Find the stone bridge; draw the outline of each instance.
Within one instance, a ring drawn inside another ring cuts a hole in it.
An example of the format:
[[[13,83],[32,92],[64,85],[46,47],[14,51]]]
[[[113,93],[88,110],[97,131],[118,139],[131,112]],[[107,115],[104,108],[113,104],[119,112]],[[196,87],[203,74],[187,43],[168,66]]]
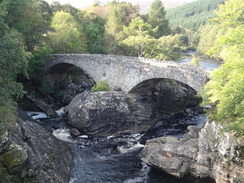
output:
[[[142,58],[135,57],[119,56],[108,55],[90,54],[55,54],[52,61],[47,64],[47,70],[57,65],[62,64],[70,64],[76,66],[80,68],[87,74],[94,79],[95,82],[97,83],[102,80],[106,80],[112,90],[121,90],[125,92],[131,92],[150,89],[156,85],[160,80],[165,79],[172,79],[186,84],[198,92],[203,88],[208,80],[208,72],[202,68],[198,66],[189,65],[185,64],[179,64],[174,62],[168,61],[160,61]]]

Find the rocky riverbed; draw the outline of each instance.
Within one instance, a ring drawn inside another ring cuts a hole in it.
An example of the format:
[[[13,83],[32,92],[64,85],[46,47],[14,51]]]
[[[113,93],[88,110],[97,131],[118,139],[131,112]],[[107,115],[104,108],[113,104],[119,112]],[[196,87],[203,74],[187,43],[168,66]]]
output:
[[[30,95],[26,97],[53,119],[48,117],[34,121],[21,112],[17,121],[8,133],[6,133],[0,144],[0,159],[5,171],[15,183],[20,182],[91,183],[95,182],[110,183],[221,183],[241,183],[243,179],[243,141],[235,138],[229,134],[221,132],[222,127],[213,122],[208,122],[202,110],[198,106],[201,100],[193,89],[182,83],[164,78],[149,91],[142,88],[139,92],[126,94],[120,91],[100,92],[93,92],[89,90],[93,82],[90,77],[81,80],[78,76],[80,72],[70,76],[66,73],[61,72],[46,76],[55,87],[55,91],[62,95],[55,94],[40,100]],[[64,106],[65,116],[58,117],[58,112],[52,109],[56,106]],[[28,112],[34,118],[38,118],[38,113]]]
[[[244,181],[243,154],[243,140],[234,138],[231,134],[221,132],[221,126],[214,122],[207,122],[203,128],[201,128],[194,126],[188,126],[189,132],[181,139],[173,137],[164,137],[148,140],[144,148],[140,154],[142,160],[148,164],[164,172],[166,172],[176,177],[181,178],[190,173],[190,174],[200,178],[211,177],[215,179],[217,183],[240,183]]]

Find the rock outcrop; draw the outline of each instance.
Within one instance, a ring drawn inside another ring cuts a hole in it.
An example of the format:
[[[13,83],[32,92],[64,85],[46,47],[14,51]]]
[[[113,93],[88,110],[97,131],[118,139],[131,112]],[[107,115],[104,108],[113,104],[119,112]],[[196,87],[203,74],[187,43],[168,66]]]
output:
[[[39,108],[49,116],[52,117],[56,117],[57,115],[55,111],[54,111],[52,107],[43,100],[37,98],[31,95],[26,95],[25,97],[31,101]]]
[[[189,133],[182,139],[177,139],[173,137],[164,137],[148,140],[143,150],[140,155],[142,160],[154,167],[179,178],[181,178],[189,173],[197,177],[203,178],[206,177],[211,177],[215,179],[217,183],[241,183],[244,179],[244,162],[243,160],[244,156],[243,149],[244,144],[241,139],[237,139],[227,133],[220,133],[221,127],[214,122],[207,122],[201,130],[196,127],[192,126],[189,127]]]
[[[68,113],[68,118],[71,125],[88,134],[93,135],[113,135],[121,133],[136,133],[144,131],[150,128],[150,116],[151,110],[148,102],[141,104],[139,98],[133,98],[133,96],[129,97],[122,92],[118,92],[113,91],[109,92],[96,92],[92,93],[87,91],[75,97],[69,105],[65,107],[64,111]]]
[[[11,181],[16,183],[20,182],[43,183],[68,183],[70,178],[70,174],[73,162],[72,154],[67,144],[57,139],[45,129],[36,123],[27,119],[29,118],[24,116],[25,120],[18,118],[17,122],[13,125],[10,131],[4,135],[0,144],[0,161],[8,174],[12,175]]]

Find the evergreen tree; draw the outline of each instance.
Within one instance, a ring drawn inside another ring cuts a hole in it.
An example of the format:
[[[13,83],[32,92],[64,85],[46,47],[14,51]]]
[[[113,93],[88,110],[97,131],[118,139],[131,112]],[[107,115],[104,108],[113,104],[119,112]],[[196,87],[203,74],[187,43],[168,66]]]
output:
[[[170,9],[167,11],[166,16],[169,20],[170,27],[182,26],[183,27],[189,29],[195,29],[195,30],[204,25],[207,21],[209,19],[216,17],[216,15],[212,12],[217,9],[219,4],[223,4],[225,0],[199,0],[176,8]]]
[[[164,7],[161,0],[155,0],[151,5],[148,15],[148,21],[150,25],[154,28],[158,28],[154,36],[155,38],[159,38],[166,35],[169,35],[170,33],[169,23],[167,19],[166,18],[166,10],[165,12]]]

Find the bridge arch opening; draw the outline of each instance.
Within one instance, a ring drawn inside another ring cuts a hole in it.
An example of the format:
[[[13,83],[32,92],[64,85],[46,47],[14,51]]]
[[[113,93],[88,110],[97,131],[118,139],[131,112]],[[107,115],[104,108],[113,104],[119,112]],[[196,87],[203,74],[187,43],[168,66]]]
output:
[[[180,112],[185,111],[189,108],[194,107],[199,105],[201,101],[201,98],[197,95],[197,91],[188,85],[181,82],[173,79],[163,78],[153,78],[155,79],[150,79],[143,81],[132,88],[129,92],[129,94],[134,95],[132,94],[144,96],[144,101],[150,101],[150,102],[155,113],[166,114],[174,114]]]
[[[94,79],[85,72],[85,71],[78,67],[74,65],[66,63],[63,63],[55,65],[48,69],[47,73],[44,78],[53,88],[53,92],[51,96],[57,101],[61,102],[61,103],[66,105],[70,103],[73,98],[78,94],[83,92],[88,89],[89,90],[95,83]]]

